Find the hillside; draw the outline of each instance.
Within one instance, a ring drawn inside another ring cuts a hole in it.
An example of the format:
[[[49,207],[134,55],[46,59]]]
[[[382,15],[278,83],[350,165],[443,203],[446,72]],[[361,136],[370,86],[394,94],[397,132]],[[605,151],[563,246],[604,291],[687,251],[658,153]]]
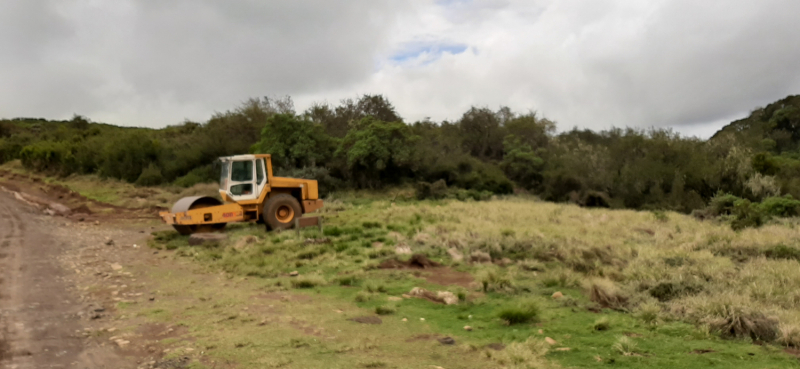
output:
[[[753,110],[747,118],[735,121],[719,130],[710,140],[718,139],[727,134],[733,134],[739,142],[743,142],[754,149],[761,151],[767,151],[778,154],[786,152],[798,152],[800,140],[800,95],[792,95],[763,107]]]
[[[753,112],[748,118],[730,124],[708,141],[684,137],[668,129],[611,129],[606,131],[576,130],[556,134],[556,123],[534,113],[519,114],[504,107],[497,110],[472,106],[456,121],[433,122],[429,121],[405,122],[385,96],[367,94],[355,100],[342,100],[339,105],[317,104],[302,112],[295,112],[291,99],[252,99],[231,110],[216,114],[204,122],[188,122],[160,129],[124,128],[92,122],[79,115],[68,121],[47,121],[39,119],[0,120],[0,163],[19,159],[26,168],[51,176],[92,174],[121,180],[141,186],[174,186],[186,188],[216,179],[215,158],[248,152],[271,153],[278,175],[318,179],[323,195],[339,190],[415,187],[419,198],[470,198],[479,200],[515,192],[531,193],[549,201],[574,203],[591,207],[672,210],[687,213],[706,207],[716,195],[728,194],[753,202],[787,194],[800,199],[800,96],[791,96]]]

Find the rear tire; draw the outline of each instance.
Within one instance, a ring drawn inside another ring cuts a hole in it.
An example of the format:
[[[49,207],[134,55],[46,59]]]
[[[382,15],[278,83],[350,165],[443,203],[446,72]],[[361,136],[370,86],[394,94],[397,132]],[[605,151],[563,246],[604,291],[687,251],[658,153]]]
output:
[[[302,210],[298,201],[290,195],[284,194],[279,194],[269,199],[264,206],[263,213],[263,218],[268,230],[279,230],[292,228],[294,225],[294,220],[302,215]]]

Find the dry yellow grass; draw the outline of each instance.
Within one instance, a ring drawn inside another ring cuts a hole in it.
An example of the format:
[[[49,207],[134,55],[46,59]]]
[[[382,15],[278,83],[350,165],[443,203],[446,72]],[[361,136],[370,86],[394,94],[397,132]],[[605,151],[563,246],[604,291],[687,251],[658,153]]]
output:
[[[624,210],[590,209],[514,197],[484,202],[445,202],[416,204],[412,206],[393,205],[385,201],[374,201],[364,213],[373,219],[380,219],[388,224],[398,220],[420,218],[435,224],[418,230],[410,242],[415,250],[457,249],[465,256],[478,249],[494,255],[506,255],[558,262],[581,274],[582,278],[603,277],[604,286],[610,283],[624,291],[644,291],[657,286],[675,295],[667,296],[666,307],[677,318],[701,322],[697,314],[713,315],[714,308],[707,305],[723,301],[733,311],[762,313],[766,319],[778,318],[782,325],[786,343],[797,341],[795,327],[800,326],[800,266],[797,260],[768,258],[763,255],[778,244],[796,250],[800,230],[797,219],[788,219],[759,228],[735,232],[726,224],[710,221],[699,221],[684,214],[668,213],[666,220],[649,212]],[[555,274],[565,272],[550,269],[541,274],[538,278],[554,278]],[[645,295],[635,300],[646,301],[653,298]],[[517,265],[524,268],[526,260],[517,260]],[[515,248],[528,247],[514,255]]]

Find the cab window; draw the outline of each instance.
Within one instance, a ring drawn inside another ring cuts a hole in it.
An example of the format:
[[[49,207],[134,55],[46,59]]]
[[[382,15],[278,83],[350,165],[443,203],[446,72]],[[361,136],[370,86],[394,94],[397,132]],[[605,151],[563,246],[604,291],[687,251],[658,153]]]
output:
[[[247,161],[237,161],[232,163],[231,170],[231,181],[236,182],[252,181],[253,177],[253,160]]]
[[[257,159],[256,171],[257,181],[259,185],[263,183],[264,175],[263,163],[264,163],[263,159]]]

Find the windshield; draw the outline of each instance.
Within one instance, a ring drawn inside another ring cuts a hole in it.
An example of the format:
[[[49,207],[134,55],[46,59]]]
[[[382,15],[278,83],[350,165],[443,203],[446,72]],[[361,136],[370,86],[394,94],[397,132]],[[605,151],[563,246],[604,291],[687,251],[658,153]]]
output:
[[[227,182],[230,164],[229,162],[222,161],[221,167],[220,182],[219,180],[221,190],[226,190],[227,188]]]

